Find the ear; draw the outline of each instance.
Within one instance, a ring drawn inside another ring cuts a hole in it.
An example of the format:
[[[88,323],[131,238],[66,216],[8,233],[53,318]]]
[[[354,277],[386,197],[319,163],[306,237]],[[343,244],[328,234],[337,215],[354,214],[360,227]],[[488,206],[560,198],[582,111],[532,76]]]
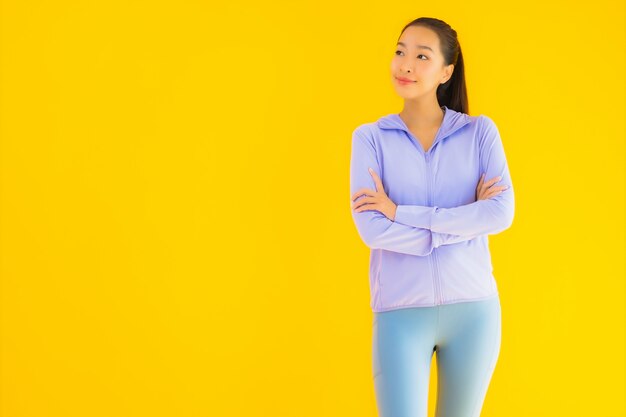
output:
[[[454,64],[449,64],[451,65],[446,66],[444,70],[445,77],[445,81],[442,81],[442,84],[448,81],[451,77],[453,73],[454,69]]]

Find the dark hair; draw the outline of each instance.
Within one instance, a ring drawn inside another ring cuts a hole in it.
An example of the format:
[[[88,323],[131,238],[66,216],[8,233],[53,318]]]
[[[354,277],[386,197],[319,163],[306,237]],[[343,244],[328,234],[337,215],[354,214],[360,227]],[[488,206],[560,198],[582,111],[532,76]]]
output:
[[[469,114],[469,110],[467,92],[465,78],[463,57],[460,44],[459,44],[456,31],[445,22],[436,18],[420,17],[407,24],[402,30],[398,39],[407,28],[411,26],[419,26],[426,27],[434,31],[439,38],[441,51],[443,55],[445,65],[454,64],[454,68],[453,73],[450,79],[444,83],[439,85],[437,89],[437,98],[440,106],[444,105],[449,108],[459,112]]]

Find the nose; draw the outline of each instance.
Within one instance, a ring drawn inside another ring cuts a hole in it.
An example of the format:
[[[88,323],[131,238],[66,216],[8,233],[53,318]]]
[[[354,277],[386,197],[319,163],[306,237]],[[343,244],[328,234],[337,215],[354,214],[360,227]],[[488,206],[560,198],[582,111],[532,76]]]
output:
[[[400,68],[403,73],[411,73],[412,69],[410,65],[404,63],[400,65]]]

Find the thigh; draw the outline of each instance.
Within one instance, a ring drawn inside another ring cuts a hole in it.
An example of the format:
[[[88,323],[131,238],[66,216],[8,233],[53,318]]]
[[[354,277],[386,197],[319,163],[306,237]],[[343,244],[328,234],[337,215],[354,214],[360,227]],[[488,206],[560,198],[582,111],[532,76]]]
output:
[[[478,417],[499,355],[501,339],[501,314],[499,298],[495,298],[474,302],[459,303],[441,306],[441,316],[439,340],[437,351],[438,391],[435,417]]]
[[[379,417],[427,417],[428,386],[438,317],[437,308],[424,308],[406,308],[379,313],[375,313],[373,325],[373,370],[376,399]]]

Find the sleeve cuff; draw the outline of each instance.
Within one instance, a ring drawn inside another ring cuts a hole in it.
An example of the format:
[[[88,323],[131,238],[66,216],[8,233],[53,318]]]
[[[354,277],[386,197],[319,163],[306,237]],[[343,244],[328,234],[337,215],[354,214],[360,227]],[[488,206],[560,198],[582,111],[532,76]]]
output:
[[[441,234],[433,232],[431,232],[432,240],[432,244],[433,248],[438,248],[440,245],[441,247]]]
[[[394,221],[402,224],[420,228],[431,229],[433,208],[424,206],[398,205],[396,207],[396,213]]]

